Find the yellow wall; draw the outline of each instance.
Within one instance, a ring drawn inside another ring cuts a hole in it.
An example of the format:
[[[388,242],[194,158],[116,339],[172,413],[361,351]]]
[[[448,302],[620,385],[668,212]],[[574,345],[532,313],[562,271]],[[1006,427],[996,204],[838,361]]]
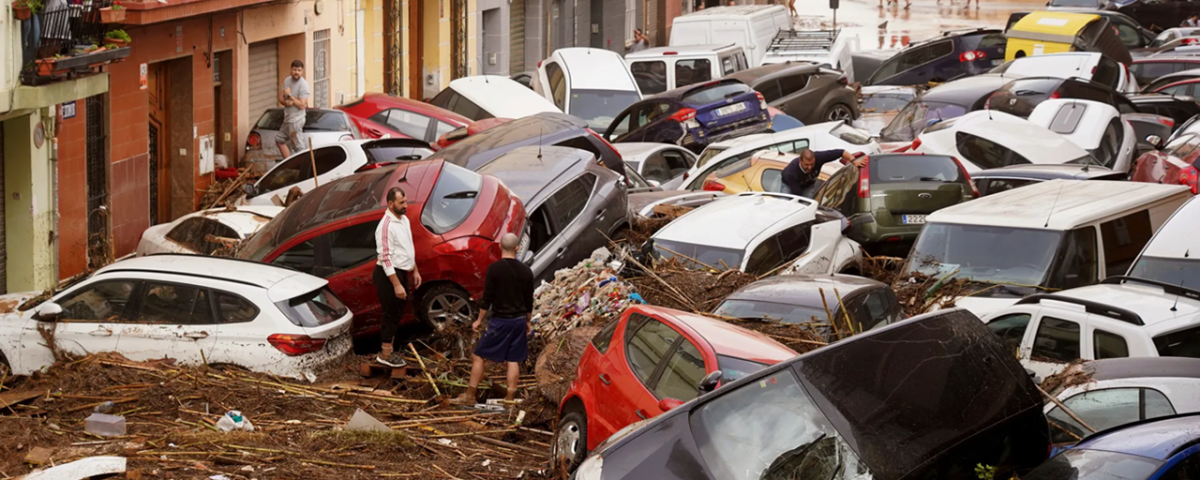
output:
[[[23,115],[0,122],[0,135],[5,135],[3,141],[5,210],[4,226],[6,234],[7,266],[7,288],[9,292],[44,290],[53,287],[57,282],[57,266],[54,260],[54,243],[49,238],[57,222],[52,185],[53,165],[50,159],[51,140],[54,136],[52,108],[40,108],[27,115]],[[39,149],[33,141],[35,129],[41,122],[46,139]]]
[[[365,11],[364,28],[366,75],[365,89],[369,92],[383,92],[383,72],[385,51],[383,33],[384,19],[383,0],[363,0],[362,5]]]

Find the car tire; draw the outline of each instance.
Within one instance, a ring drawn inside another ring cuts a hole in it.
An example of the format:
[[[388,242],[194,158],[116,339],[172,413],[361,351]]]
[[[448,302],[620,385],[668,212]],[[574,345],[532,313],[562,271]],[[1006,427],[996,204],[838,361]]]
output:
[[[842,103],[836,103],[827,109],[823,116],[824,121],[839,121],[854,120],[854,114],[850,107]]]
[[[553,452],[553,459],[557,467],[561,468],[567,472],[573,472],[587,456],[587,416],[581,407],[576,406],[569,409],[559,422],[554,441]]]
[[[421,295],[418,312],[435,330],[440,332],[450,324],[457,323],[468,325],[474,321],[477,310],[468,293],[462,288],[452,284],[442,283],[431,288]]]
[[[4,354],[0,352],[0,379],[4,379],[9,378],[13,376],[13,370],[9,362]]]

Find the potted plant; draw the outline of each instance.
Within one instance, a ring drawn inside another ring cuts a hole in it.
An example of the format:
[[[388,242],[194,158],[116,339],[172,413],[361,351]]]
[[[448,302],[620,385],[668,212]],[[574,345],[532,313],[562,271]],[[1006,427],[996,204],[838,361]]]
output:
[[[100,9],[102,23],[111,24],[120,23],[124,21],[127,13],[125,7],[118,1],[111,6]]]
[[[64,58],[62,55],[56,55],[52,57],[36,60],[37,68],[37,75],[42,76],[51,76],[56,69],[57,71],[56,65],[59,59]]]
[[[17,0],[12,2],[12,8],[14,13],[14,17],[19,20],[29,20],[35,14],[41,11],[43,7],[43,0]]]
[[[106,43],[115,45],[118,48],[124,47],[131,43],[131,39],[125,31],[120,29],[118,29],[107,32],[105,39]]]

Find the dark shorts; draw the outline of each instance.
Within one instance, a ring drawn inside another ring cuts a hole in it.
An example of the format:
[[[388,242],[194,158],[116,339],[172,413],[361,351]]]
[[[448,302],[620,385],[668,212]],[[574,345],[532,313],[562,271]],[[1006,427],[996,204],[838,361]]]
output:
[[[524,316],[513,318],[504,318],[492,317],[489,322],[473,353],[484,359],[496,362],[522,362],[528,358],[528,349],[526,331],[526,321]]]

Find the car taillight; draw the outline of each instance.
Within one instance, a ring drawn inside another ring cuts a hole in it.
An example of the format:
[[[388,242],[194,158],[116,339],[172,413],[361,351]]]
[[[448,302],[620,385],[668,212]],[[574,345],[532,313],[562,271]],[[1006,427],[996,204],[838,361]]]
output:
[[[603,137],[596,132],[589,128],[585,129],[594,137],[603,143],[607,148],[613,152],[616,156],[618,160],[622,160],[621,154],[616,150],[614,146]],[[602,164],[605,163],[600,159],[596,159]]]
[[[714,180],[709,179],[704,182],[702,189],[706,191],[715,191],[719,192],[725,190],[725,186],[721,182]]]
[[[1198,177],[1199,177],[1197,169],[1193,166],[1187,166],[1180,171],[1180,178],[1179,180],[1180,184],[1189,186],[1194,195],[1198,193]]]
[[[273,334],[268,337],[269,343],[278,350],[289,356],[297,356],[319,351],[327,344],[327,339],[312,338],[306,335],[286,334]]]
[[[965,177],[969,185],[971,186],[973,195],[976,199],[980,196],[979,192],[971,177],[969,173],[962,164],[956,157],[951,156],[951,158],[957,166],[959,170]]]
[[[261,139],[260,134],[256,132],[252,132],[247,139],[247,149],[261,149]]]
[[[767,110],[768,105],[766,101],[765,102],[765,97],[760,93],[759,92],[755,92],[755,93],[757,97],[760,102],[760,108],[763,110]]]
[[[340,136],[338,141],[347,141],[352,140],[354,139],[352,135],[350,134],[345,134],[341,136]]]
[[[678,52],[674,51],[667,51],[662,53],[664,55],[678,55]]]
[[[1052,92],[1049,97],[1051,99],[1057,99],[1061,97],[1061,96],[1060,92],[1056,90],[1057,91]]]
[[[1159,121],[1159,123],[1163,125],[1173,129],[1175,125],[1175,123],[1172,119],[1165,117],[1160,117],[1158,121]]]
[[[920,139],[921,138],[916,138],[912,143],[910,149],[909,147],[909,151],[915,150],[920,147],[922,143]]]
[[[868,156],[863,157],[864,165],[859,170],[858,198],[868,198],[870,194],[869,169],[870,165]]]
[[[486,253],[492,250],[494,246],[498,249],[498,243],[483,237],[473,236],[457,238],[434,246],[433,248],[435,252],[443,255],[461,255],[469,252]]]
[[[683,108],[668,117],[670,119],[682,123],[692,119],[696,116],[697,110],[690,108]]]
[[[969,62],[986,59],[987,57],[986,53],[982,51],[967,51],[960,54],[959,59],[960,62]]]
[[[1182,44],[1185,45],[1192,45],[1197,43],[1200,39],[1194,38],[1183,38],[1182,40]]]

